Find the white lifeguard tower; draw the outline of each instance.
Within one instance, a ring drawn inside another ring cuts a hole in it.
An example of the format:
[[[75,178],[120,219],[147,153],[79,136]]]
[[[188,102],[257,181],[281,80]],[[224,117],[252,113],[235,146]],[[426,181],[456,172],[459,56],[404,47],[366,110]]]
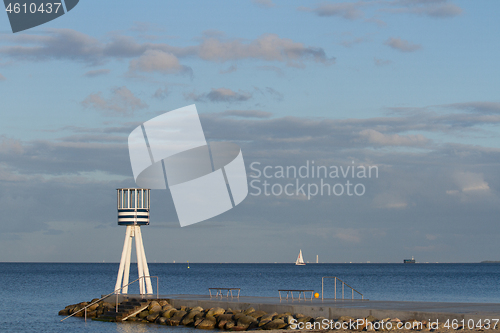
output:
[[[149,273],[148,266],[144,249],[140,227],[143,225],[149,225],[150,195],[150,189],[138,188],[123,188],[117,189],[118,205],[118,225],[126,225],[126,233],[115,289],[115,293],[120,293],[127,294],[128,290],[130,265],[132,246],[132,239],[135,238],[140,294],[153,294],[153,290]]]

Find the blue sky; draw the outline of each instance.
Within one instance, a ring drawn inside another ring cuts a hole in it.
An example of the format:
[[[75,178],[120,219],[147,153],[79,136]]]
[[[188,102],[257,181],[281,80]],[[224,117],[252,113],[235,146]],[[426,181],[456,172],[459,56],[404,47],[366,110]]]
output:
[[[378,165],[380,177],[365,181],[366,195],[315,198],[250,196],[234,210],[197,225],[180,229],[169,191],[153,191],[152,224],[143,231],[148,259],[159,262],[177,260],[208,262],[292,262],[301,247],[306,260],[314,260],[317,253],[324,262],[398,262],[413,255],[421,262],[498,260],[500,181],[497,170],[500,163],[499,129],[500,115],[499,21],[496,16],[500,6],[497,1],[396,0],[350,1],[159,1],[137,2],[82,0],[73,10],[52,22],[12,35],[6,14],[0,20],[0,93],[3,113],[0,125],[0,208],[3,212],[0,248],[0,261],[118,261],[124,230],[116,225],[115,188],[135,186],[128,158],[127,136],[134,127],[164,112],[195,103],[208,140],[226,140],[240,143],[249,175],[249,164],[302,166],[309,160],[325,166]],[[226,240],[223,245],[216,241],[219,236]]]

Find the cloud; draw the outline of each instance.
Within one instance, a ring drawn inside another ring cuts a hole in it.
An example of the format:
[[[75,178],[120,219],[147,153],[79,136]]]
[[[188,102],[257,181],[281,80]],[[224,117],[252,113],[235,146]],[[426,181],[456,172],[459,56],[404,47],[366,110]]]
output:
[[[253,3],[265,8],[271,8],[276,6],[273,2],[272,0],[252,0]]]
[[[237,92],[227,88],[212,88],[210,92],[203,94],[199,94],[191,93],[185,95],[186,99],[196,101],[202,102],[207,101],[219,103],[217,102],[241,102],[246,101],[252,98],[252,94],[241,90]]]
[[[383,12],[393,14],[411,14],[436,18],[448,18],[457,16],[461,14],[462,10],[459,6],[447,2],[447,0],[394,0],[390,1],[366,1],[344,2],[323,2],[314,8],[304,7],[299,7],[297,10],[311,12],[321,17],[340,17],[349,20],[363,19],[367,22],[373,22],[379,25],[385,25],[385,22],[379,20],[376,16],[367,18],[366,17],[365,9],[372,7],[379,12]]]
[[[12,58],[17,61],[21,60],[38,61],[58,60],[63,59],[83,62],[93,65],[101,64],[111,59],[133,58],[130,62],[130,69],[145,72],[161,72],[166,73],[181,72],[187,68],[180,65],[179,59],[186,57],[196,57],[205,61],[218,62],[252,59],[283,62],[289,66],[298,67],[304,67],[305,62],[313,62],[328,65],[335,63],[335,58],[327,56],[323,48],[305,45],[287,38],[282,38],[274,34],[265,34],[253,40],[227,39],[221,34],[206,34],[199,39],[196,45],[178,47],[164,43],[140,43],[130,36],[115,34],[110,39],[104,42],[79,32],[68,29],[51,29],[45,31],[43,35],[18,34],[3,39],[14,45],[0,47],[0,55]]]
[[[110,97],[106,99],[103,97],[101,92],[91,94],[84,99],[81,103],[85,108],[93,108],[104,111],[107,115],[116,116],[127,116],[132,115],[135,111],[149,107],[133,94],[129,89],[124,86],[117,88],[113,89]]]
[[[179,73],[184,72],[191,72],[190,68],[180,65],[178,58],[171,53],[164,52],[159,50],[147,50],[138,59],[134,59],[130,61],[129,68],[129,73],[140,72],[150,72],[148,73],[157,72],[163,74]]]
[[[417,44],[410,43],[409,41],[398,38],[392,38],[393,37],[390,38],[383,43],[396,50],[403,52],[413,52],[418,50],[421,49],[421,45]]]
[[[299,7],[298,9],[302,11],[308,11],[312,12],[321,17],[330,17],[335,16],[350,20],[354,20],[363,17],[363,12],[359,9],[366,4],[361,1],[353,3],[348,2],[336,3],[324,3],[320,5],[313,9],[305,7]]]
[[[486,114],[500,114],[500,103],[496,102],[485,102],[478,101],[476,102],[454,103],[450,104],[440,105],[443,107],[453,109],[465,110],[470,112],[474,112]]]
[[[169,94],[170,93],[168,89],[168,87],[164,87],[166,88],[158,88],[153,95],[153,98],[161,99],[162,100],[166,98]]]
[[[449,18],[457,16],[462,14],[463,10],[458,6],[450,3],[446,3],[446,0],[442,1],[406,1],[404,0],[395,2],[395,5],[400,5],[404,6],[394,9],[385,9],[388,11],[394,13],[407,13],[419,15],[423,15],[435,18]]]
[[[460,187],[462,192],[481,191],[485,191],[490,189],[488,182],[484,181],[484,177],[482,174],[470,172],[463,172],[455,174],[455,178],[456,182]]]
[[[416,135],[401,135],[397,134],[387,135],[371,129],[365,129],[358,134],[363,138],[369,143],[377,145],[386,146],[422,146],[427,144],[431,141],[420,134]]]
[[[217,114],[223,117],[232,116],[246,118],[261,118],[259,119],[269,118],[273,115],[272,114],[271,112],[256,110],[229,110],[218,113]]]
[[[219,73],[222,74],[228,74],[236,71],[237,70],[237,66],[233,65],[230,66],[230,67],[224,70],[220,70]]]
[[[69,29],[47,29],[44,35],[36,35],[22,34],[11,36],[8,40],[19,45],[0,47],[0,54],[14,58],[16,60],[21,60],[42,61],[56,59],[67,59],[71,60],[91,63],[95,65],[101,63],[103,59],[103,44],[96,39],[85,34]]]
[[[89,77],[95,77],[105,75],[111,72],[110,71],[109,69],[100,69],[98,70],[93,70],[87,71],[84,75],[84,76]]]
[[[244,43],[239,40],[224,41],[216,38],[209,38],[204,40],[200,45],[198,49],[198,56],[202,59],[210,61],[224,62],[229,60],[248,59],[250,58],[268,61],[276,61],[285,62],[288,66],[297,67],[303,67],[306,60],[310,60],[327,65],[335,63],[335,58],[328,58],[325,52],[322,48],[314,47],[308,47],[302,44],[287,38],[281,38],[275,34],[266,34],[248,43]]]
[[[345,248],[353,255],[352,260],[400,261],[399,255],[390,258],[390,253],[413,243],[429,242],[426,230],[433,230],[432,234],[442,235],[451,230],[464,237],[483,239],[497,227],[499,198],[495,190],[500,182],[498,167],[500,163],[500,149],[455,143],[449,134],[455,120],[452,116],[492,116],[463,109],[454,109],[431,106],[382,117],[348,119],[300,117],[273,117],[270,113],[258,110],[230,110],[217,113],[205,112],[199,114],[207,140],[225,140],[238,142],[244,154],[248,172],[250,163],[258,161],[262,166],[293,165],[298,167],[314,160],[316,165],[378,165],[380,177],[371,179],[352,179],[367,186],[363,197],[315,197],[310,200],[300,200],[296,197],[249,196],[237,211],[227,213],[206,222],[207,227],[200,231],[193,229],[186,233],[179,229],[172,247],[177,247],[199,235],[200,240],[206,239],[207,233],[229,232],[228,239],[244,234],[256,239],[267,237],[262,243],[269,244],[285,231],[287,240],[264,250],[262,255],[274,249],[283,250],[282,258],[295,251],[292,247],[302,241],[312,248],[303,253],[328,253]],[[81,226],[77,237],[91,239],[108,232],[96,250],[90,249],[93,258],[98,253],[111,253],[104,239],[116,236],[116,243],[124,240],[113,233],[113,218],[117,212],[109,209],[116,206],[115,188],[134,186],[127,148],[127,136],[139,123],[119,123],[120,118],[116,118],[110,126],[93,128],[71,127],[53,130],[68,136],[47,140],[22,141],[6,138],[0,139],[0,207],[5,217],[0,223],[5,234],[10,236],[32,234],[61,230],[67,233],[59,241],[68,239],[67,230],[75,231],[75,225]],[[395,134],[405,138],[409,131],[416,130],[442,133],[447,140],[429,143],[420,150],[397,145],[397,149],[373,149],[373,144],[360,138],[359,132],[371,129],[390,137]],[[150,252],[151,260],[167,260],[154,255],[161,252],[161,226],[172,225],[176,218],[170,197],[152,195],[152,208],[157,219],[150,227],[151,245],[160,244]],[[223,261],[252,261],[252,256],[244,257],[252,245],[234,243],[234,250]],[[211,243],[202,241],[190,257],[200,261],[210,261],[204,250],[210,248]],[[439,237],[439,242],[451,250],[462,251],[456,240]],[[51,260],[72,261],[88,258],[89,253],[81,257],[73,252]],[[365,258],[370,248],[382,251],[381,259]],[[481,212],[481,223],[471,227],[470,218]],[[308,234],[307,230],[317,232],[336,239],[333,243],[315,234]],[[18,260],[29,260],[33,254],[25,253]],[[466,138],[471,132],[466,129],[458,131]],[[327,179],[330,184],[346,181],[339,179]],[[463,261],[466,250],[456,256]],[[64,253],[65,246],[57,246],[58,252]],[[457,191],[457,195],[448,195],[446,191]],[[492,243],[498,237],[497,233],[491,236]],[[103,99],[108,100],[112,96],[103,94]],[[102,227],[96,235],[95,227]],[[23,240],[8,246],[19,245]],[[112,260],[113,255],[102,259]],[[241,246],[248,246],[242,253]],[[4,240],[0,246],[7,247]]]
[[[0,72],[0,81],[5,81],[6,79]]]
[[[380,67],[385,66],[392,64],[392,62],[391,60],[387,60],[381,59],[374,57],[374,63],[375,65]]]

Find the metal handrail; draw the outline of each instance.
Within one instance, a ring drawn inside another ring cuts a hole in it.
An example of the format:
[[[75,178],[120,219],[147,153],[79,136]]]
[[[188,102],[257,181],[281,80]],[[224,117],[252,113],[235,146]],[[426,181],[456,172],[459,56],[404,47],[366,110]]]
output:
[[[324,283],[324,279],[326,278],[330,278],[334,279],[334,288],[335,292],[334,295],[334,299],[337,299],[337,281],[338,279],[341,283],[342,281],[342,299],[344,299],[344,285],[350,288],[351,288],[352,294],[352,298],[350,299],[354,299],[354,292],[358,293],[360,295],[363,300],[364,298],[363,294],[358,291],[346,283],[342,280],[336,277],[328,276],[325,277],[322,277],[322,301],[323,299]]]
[[[61,322],[71,317],[84,310],[85,310],[85,322],[87,319],[87,308],[114,294],[116,294],[116,307],[115,309],[117,313],[118,311],[118,295],[120,295],[118,292],[141,279],[152,278],[156,278],[157,282],[157,300],[159,297],[159,293],[158,289],[159,287],[158,276],[142,276],[137,279],[118,289],[87,305],[83,308],[60,320],[60,322]]]

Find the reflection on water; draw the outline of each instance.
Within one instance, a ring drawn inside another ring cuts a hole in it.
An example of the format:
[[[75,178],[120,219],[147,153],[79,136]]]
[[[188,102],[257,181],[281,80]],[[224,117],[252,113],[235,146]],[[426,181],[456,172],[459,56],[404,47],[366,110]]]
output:
[[[122,323],[116,324],[116,332],[121,333],[140,333],[163,332],[188,333],[200,333],[200,330],[198,330],[193,327],[189,327],[179,326],[175,327],[163,325],[142,323],[132,322],[124,322]],[[210,330],[205,330],[201,332],[214,332],[216,331]],[[221,332],[218,329],[217,332]]]

